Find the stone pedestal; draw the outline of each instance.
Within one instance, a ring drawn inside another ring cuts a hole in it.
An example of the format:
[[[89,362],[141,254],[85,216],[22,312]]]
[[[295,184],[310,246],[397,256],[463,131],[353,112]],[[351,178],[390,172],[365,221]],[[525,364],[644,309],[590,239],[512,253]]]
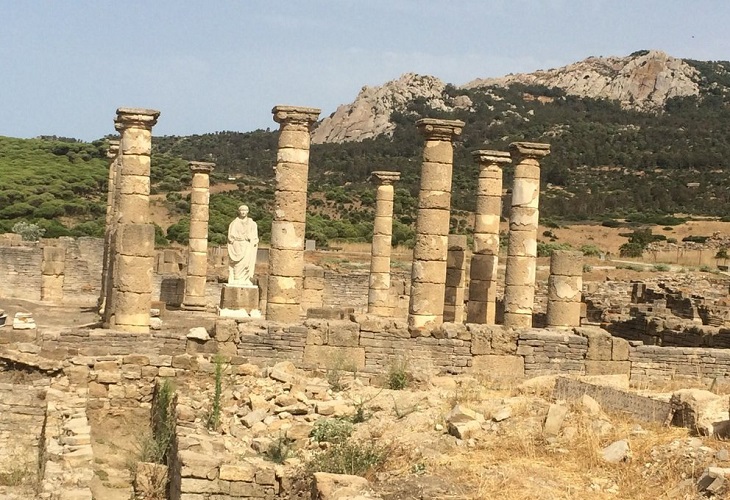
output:
[[[159,111],[144,109],[118,108],[115,126],[120,133],[120,163],[118,181],[114,187],[117,196],[115,214],[118,221],[110,244],[111,252],[110,261],[112,267],[110,293],[104,312],[104,324],[106,328],[114,328],[133,333],[149,333],[155,234],[154,226],[150,222],[149,200],[150,184],[151,129],[157,121]]]
[[[260,317],[259,304],[259,288],[256,286],[236,286],[224,285],[221,291],[221,297],[219,307],[219,315],[225,317]]]
[[[368,307],[368,313],[381,316],[392,316],[394,309],[394,302],[390,295],[390,270],[392,239],[394,188],[393,183],[400,179],[400,172],[376,171],[371,173],[371,179],[378,184],[376,194],[375,217],[371,250],[371,262],[369,280]]]
[[[425,331],[437,326],[443,322],[447,251],[450,217],[450,209],[453,157],[453,140],[461,134],[464,123],[458,120],[442,120],[426,118],[417,122],[418,129],[426,138],[422,164],[416,228],[416,240],[414,246],[408,324],[410,331]]]
[[[280,124],[280,131],[275,172],[276,184],[269,259],[269,274],[267,290],[266,318],[271,321],[290,323],[297,322],[304,312],[301,310],[303,282],[305,232],[310,138],[310,130],[320,114],[320,109],[287,106],[275,106],[272,111],[275,121]]]
[[[193,175],[192,180],[189,238],[188,259],[185,292],[182,308],[188,310],[205,310],[206,306],[207,253],[208,243],[209,197],[209,175],[215,167],[215,163],[195,162],[189,162],[189,167]]]
[[[510,144],[510,151],[513,161],[516,165],[512,196],[508,250],[505,278],[504,317],[504,325],[513,328],[531,328],[532,318],[534,303],[536,261],[537,253],[537,236],[539,216],[540,167],[539,160],[551,152],[548,144],[520,142]]]
[[[554,251],[551,256],[550,274],[548,281],[547,327],[571,327],[580,326],[582,285],[583,257],[582,252],[568,251]]]
[[[510,163],[511,159],[508,152],[481,150],[472,153],[479,163],[479,177],[478,181],[474,233],[474,246],[470,269],[470,279],[467,312],[467,323],[495,324],[496,306],[498,257],[500,248],[500,229],[502,182],[502,165]]]

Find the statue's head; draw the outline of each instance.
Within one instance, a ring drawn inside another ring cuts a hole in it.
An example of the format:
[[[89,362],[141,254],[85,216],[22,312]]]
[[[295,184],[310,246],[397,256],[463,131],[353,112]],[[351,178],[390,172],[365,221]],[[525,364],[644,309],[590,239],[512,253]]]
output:
[[[249,212],[249,207],[246,205],[242,205],[238,207],[238,214],[240,218],[246,218]]]

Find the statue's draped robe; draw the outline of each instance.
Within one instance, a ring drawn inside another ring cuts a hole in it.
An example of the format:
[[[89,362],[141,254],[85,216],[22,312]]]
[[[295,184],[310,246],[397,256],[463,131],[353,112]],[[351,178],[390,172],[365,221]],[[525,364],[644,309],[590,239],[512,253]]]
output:
[[[242,219],[238,217],[231,222],[228,229],[228,237],[229,275],[228,284],[233,285],[244,286],[251,285],[251,280],[254,274],[258,245],[258,237],[257,224],[249,218]]]

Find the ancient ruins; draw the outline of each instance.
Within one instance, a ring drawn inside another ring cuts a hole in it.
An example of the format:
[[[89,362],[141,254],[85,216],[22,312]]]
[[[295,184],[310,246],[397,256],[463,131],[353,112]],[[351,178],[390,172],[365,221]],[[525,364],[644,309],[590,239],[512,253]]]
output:
[[[697,289],[668,275],[653,283],[583,282],[584,265],[582,252],[553,251],[547,277],[538,279],[537,249],[541,159],[551,152],[548,143],[516,142],[506,151],[475,150],[479,171],[473,241],[450,233],[453,146],[465,124],[459,121],[424,118],[414,124],[425,138],[419,192],[415,242],[410,273],[394,269],[390,260],[395,186],[400,173],[374,169],[375,217],[368,273],[331,270],[304,261],[310,134],[320,109],[277,105],[271,112],[280,129],[275,178],[275,205],[270,246],[257,252],[255,278],[241,283],[217,279],[229,261],[225,247],[213,248],[207,244],[211,163],[191,161],[190,236],[187,250],[155,250],[149,205],[151,133],[160,113],[151,109],[118,108],[115,124],[120,140],[111,142],[105,238],[64,238],[25,244],[10,238],[0,239],[0,302],[6,309],[7,326],[0,326],[0,373],[18,371],[29,374],[25,382],[0,381],[0,443],[39,457],[36,496],[45,499],[91,499],[100,441],[92,439],[98,411],[151,408],[153,432],[170,425],[162,464],[136,464],[135,497],[198,500],[246,498],[313,498],[297,491],[301,471],[284,458],[279,466],[261,458],[281,439],[301,449],[320,448],[309,439],[319,418],[343,417],[362,410],[364,399],[344,400],[330,375],[343,372],[371,399],[381,395],[376,386],[396,366],[407,364],[410,377],[426,385],[456,388],[457,377],[487,380],[492,388],[515,386],[535,377],[561,375],[554,384],[558,402],[530,399],[541,413],[532,429],[553,440],[568,434],[563,422],[570,409],[558,401],[578,399],[646,421],[682,425],[719,435],[691,394],[673,395],[671,401],[630,393],[628,384],[690,380],[721,395],[730,392],[730,303],[726,278]],[[456,404],[443,421],[428,428],[473,448],[475,436],[509,418],[513,409],[506,398],[487,424],[482,414]],[[507,191],[511,191],[506,259],[500,258],[500,222]],[[13,499],[29,494],[20,482],[16,489],[0,485],[0,495]],[[701,390],[704,400],[719,404],[727,421],[727,400]],[[0,473],[9,474],[14,458],[0,452]],[[513,185],[503,186],[503,167],[514,165]],[[8,433],[5,424],[13,420],[25,431]],[[316,479],[322,499],[323,484],[334,479],[320,474]],[[403,413],[394,395],[388,411]],[[619,388],[604,388],[605,381],[622,381]],[[227,387],[220,388],[221,370],[226,370]],[[176,396],[170,396],[169,380],[175,381]],[[161,410],[173,420],[159,420]]]

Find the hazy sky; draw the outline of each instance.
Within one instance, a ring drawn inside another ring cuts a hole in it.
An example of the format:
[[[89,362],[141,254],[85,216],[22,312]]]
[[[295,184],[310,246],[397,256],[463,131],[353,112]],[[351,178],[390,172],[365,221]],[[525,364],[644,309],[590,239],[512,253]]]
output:
[[[276,126],[269,110],[278,103],[322,108],[322,117],[332,113],[339,104],[352,102],[363,85],[379,85],[406,72],[429,74],[458,85],[474,79],[562,66],[591,56],[626,55],[641,49],[658,49],[678,57],[706,60],[730,60],[730,0],[423,0],[123,0],[0,0],[0,135],[23,137],[52,134],[91,140],[112,132],[116,107],[149,107],[162,111],[154,135],[182,135],[228,130],[245,131]]]

